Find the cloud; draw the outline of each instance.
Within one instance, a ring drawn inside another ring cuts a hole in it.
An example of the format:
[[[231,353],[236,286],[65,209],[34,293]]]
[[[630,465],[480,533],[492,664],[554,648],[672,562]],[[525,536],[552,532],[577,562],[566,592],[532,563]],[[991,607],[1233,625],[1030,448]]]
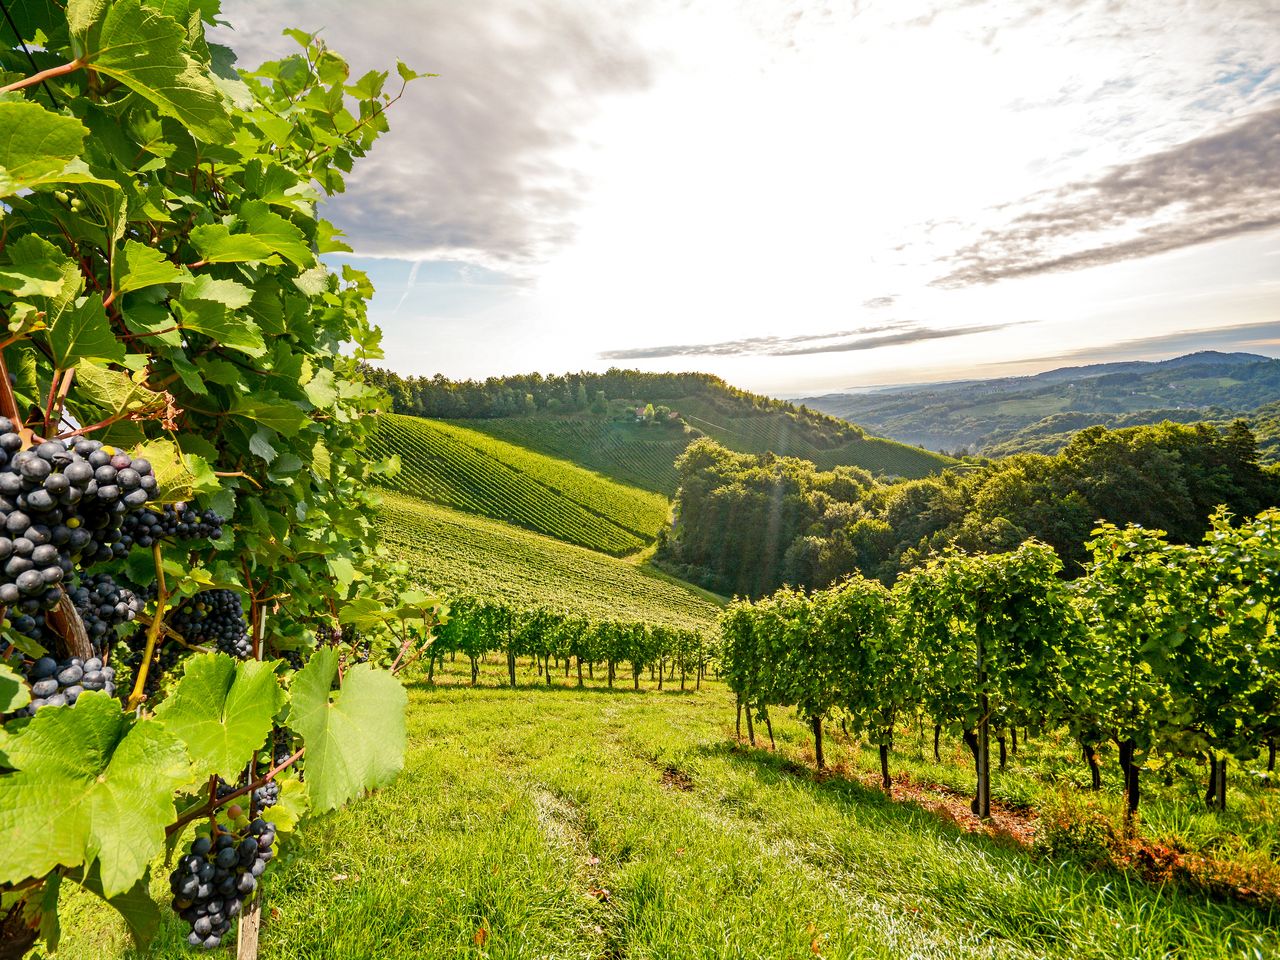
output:
[[[1146,360],[1207,350],[1221,350],[1225,352],[1259,352],[1268,356],[1280,353],[1280,321],[1265,321],[1212,328],[1186,330],[1153,336],[1112,342],[1098,347],[1083,348],[1053,355],[984,364],[989,367],[1036,363],[1059,363],[1075,361],[1105,362],[1131,360]]]
[[[278,0],[272,3],[223,0],[224,17],[236,30],[219,30],[214,38],[235,48],[242,68],[297,51],[295,43],[279,36],[286,25],[316,32],[351,63],[355,77],[370,69],[393,70],[396,57],[439,77],[417,81],[389,113],[391,130],[355,168],[346,194],[326,205],[325,214],[347,232],[359,255],[465,260],[515,272],[543,260],[574,237],[576,214],[591,189],[573,153],[583,149],[582,130],[612,95],[645,89],[652,80],[652,63],[633,35],[640,8],[630,1],[600,6],[580,0],[536,0],[516,5],[497,0],[423,0],[411,3]]]
[[[870,309],[878,309],[890,307],[894,305],[896,301],[896,296],[881,296],[865,300],[863,306]]]
[[[748,356],[788,357],[827,353],[863,351],[882,347],[955,337],[1001,329],[1013,324],[1002,323],[956,328],[933,328],[914,325],[899,329],[903,325],[892,322],[873,327],[823,334],[803,335],[785,338],[772,336],[748,338],[716,343],[672,345],[623,349],[604,352],[599,355],[604,360],[627,360],[701,356],[743,357]]]
[[[1111,168],[1103,175],[1030,197],[1015,207],[1023,212],[947,258],[953,270],[933,283],[940,287],[961,287],[1060,271],[1083,269],[1162,253],[1280,226],[1280,101],[1213,133]]]

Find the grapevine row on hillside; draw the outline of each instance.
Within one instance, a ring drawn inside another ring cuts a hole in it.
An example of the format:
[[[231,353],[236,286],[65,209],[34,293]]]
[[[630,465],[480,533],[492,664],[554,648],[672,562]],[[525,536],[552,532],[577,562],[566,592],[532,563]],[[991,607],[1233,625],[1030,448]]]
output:
[[[1010,553],[985,555],[951,553],[902,576],[891,590],[858,576],[812,596],[787,588],[755,603],[735,602],[722,617],[724,673],[749,715],[767,720],[770,706],[793,705],[813,727],[817,761],[822,767],[822,723],[836,712],[869,742],[880,746],[884,786],[890,788],[887,756],[899,718],[922,713],[941,729],[959,733],[973,754],[978,781],[974,812],[990,815],[988,732],[1067,727],[1078,741],[1099,788],[1097,752],[1106,741],[1116,745],[1130,816],[1138,810],[1141,769],[1159,754],[1207,759],[1210,775],[1206,799],[1216,809],[1225,809],[1228,761],[1248,761],[1269,747],[1272,770],[1280,731],[1280,640],[1274,620],[1280,596],[1280,510],[1269,510],[1238,527],[1218,511],[1203,544],[1170,545],[1159,532],[1105,525],[1095,532],[1087,574],[1070,584],[1061,579],[1062,564],[1048,546],[1030,541]]]
[[[709,596],[643,565],[617,559],[506,524],[386,492],[379,513],[383,540],[396,556],[408,564],[415,580],[426,588],[446,595],[483,597],[519,607],[537,605],[567,610],[594,620],[636,620],[679,628],[702,629],[714,623],[720,608]]]
[[[534,455],[528,455],[513,464],[460,439],[459,428],[409,417],[389,416],[380,419],[377,436],[387,449],[401,457],[401,471],[380,479],[391,489],[499,519],[612,555],[623,555],[642,548],[666,516],[666,505],[653,505],[647,523],[637,525],[654,529],[652,534],[637,533],[601,512],[612,509],[625,514],[626,519],[635,521],[635,501],[627,502],[625,494],[609,489],[602,478],[584,494],[579,485],[583,503],[523,471]],[[635,490],[637,496],[648,498],[648,494]],[[566,475],[575,468],[565,464]],[[542,468],[542,474],[554,468]]]
[[[597,471],[626,484],[669,496],[674,495],[678,480],[674,463],[696,434],[689,431],[627,421],[579,418],[512,417],[455,421],[456,425]]]

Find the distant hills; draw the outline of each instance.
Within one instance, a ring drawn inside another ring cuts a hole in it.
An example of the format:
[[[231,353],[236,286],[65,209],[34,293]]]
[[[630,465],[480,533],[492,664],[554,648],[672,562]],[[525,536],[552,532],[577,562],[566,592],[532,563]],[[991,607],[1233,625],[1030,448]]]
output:
[[[1280,458],[1280,361],[1256,354],[1204,351],[1161,361],[1132,361],[1060,368],[1029,376],[886,388],[864,393],[831,394],[799,400],[808,407],[861,424],[871,432],[929,449],[995,455],[1029,451],[1051,453],[1061,449],[1074,432],[1095,424],[1112,428],[1170,421],[1225,423],[1242,416],[1254,425],[1265,457]]]
[[[445,422],[594,471],[614,480],[670,497],[676,490],[675,460],[697,437],[706,436],[736,452],[757,454],[772,453],[809,460],[825,471],[841,465],[862,467],[879,478],[921,478],[944,470],[954,461],[931,451],[870,434],[859,426],[803,406],[737,389],[715,376],[698,373],[659,373],[614,369],[602,374],[585,372],[546,376],[537,373],[473,381],[454,381],[441,377],[403,377],[382,369],[367,368],[366,377],[391,395],[395,413]]]

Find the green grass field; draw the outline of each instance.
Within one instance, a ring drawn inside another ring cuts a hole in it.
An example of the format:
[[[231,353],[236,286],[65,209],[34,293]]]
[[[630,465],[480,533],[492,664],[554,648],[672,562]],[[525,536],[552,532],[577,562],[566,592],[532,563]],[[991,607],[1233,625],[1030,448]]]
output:
[[[712,629],[720,609],[715,597],[660,572],[640,558],[621,560],[509,525],[393,493],[385,493],[380,523],[383,540],[400,558],[409,562],[424,587],[449,595],[457,594],[498,599],[519,607],[540,605],[577,612],[595,619],[635,619],[681,627]]]
[[[1121,875],[1040,860],[1007,839],[976,833],[913,802],[893,801],[858,780],[875,766],[874,754],[831,734],[829,752],[843,774],[813,777],[806,729],[791,717],[775,717],[779,753],[733,745],[731,696],[714,680],[700,692],[575,689],[560,678],[548,689],[522,660],[519,690],[501,689],[502,666],[490,663],[477,690],[462,686],[462,662],[446,666],[441,687],[411,687],[407,768],[391,787],[312,824],[267,883],[261,955],[266,960],[420,960],[427,958],[670,960],[674,958],[1068,958],[1072,960],[1262,958],[1280,955],[1280,915]],[[132,960],[120,922],[83,894],[64,893],[64,960]],[[996,799],[1024,796],[1049,768],[1084,776],[1048,738],[1027,743],[1007,771],[993,775]],[[946,743],[943,765],[924,761],[909,741],[893,756],[895,777],[969,784],[958,744]],[[170,917],[150,958],[184,958],[179,924]],[[153,887],[163,897],[164,875],[158,871]],[[1070,777],[1053,789],[1073,790]]]
[[[503,521],[616,556],[635,552],[653,541],[670,508],[665,496],[621,483],[581,467],[452,423],[389,414],[379,421],[379,442],[401,458],[402,471],[384,481],[391,489]]]

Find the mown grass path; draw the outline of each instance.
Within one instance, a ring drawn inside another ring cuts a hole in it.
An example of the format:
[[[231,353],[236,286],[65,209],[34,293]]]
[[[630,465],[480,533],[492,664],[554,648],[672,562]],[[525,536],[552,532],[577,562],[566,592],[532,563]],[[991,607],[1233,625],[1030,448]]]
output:
[[[530,671],[519,688],[443,686],[411,690],[409,765],[395,785],[311,827],[301,848],[269,884],[262,957],[336,960],[459,957],[524,958],[981,958],[1269,957],[1280,951],[1274,916],[1119,877],[1036,862],[1023,851],[965,831],[911,804],[890,802],[877,791],[838,777],[820,783],[782,757],[734,746],[729,739],[733,702],[718,682],[697,693],[543,687]],[[79,900],[81,931],[70,936],[60,957],[129,957],[120,929]],[[794,720],[774,720],[783,754],[798,750],[805,732]],[[177,924],[169,923],[154,957],[178,957]],[[481,679],[497,683],[497,666]]]

